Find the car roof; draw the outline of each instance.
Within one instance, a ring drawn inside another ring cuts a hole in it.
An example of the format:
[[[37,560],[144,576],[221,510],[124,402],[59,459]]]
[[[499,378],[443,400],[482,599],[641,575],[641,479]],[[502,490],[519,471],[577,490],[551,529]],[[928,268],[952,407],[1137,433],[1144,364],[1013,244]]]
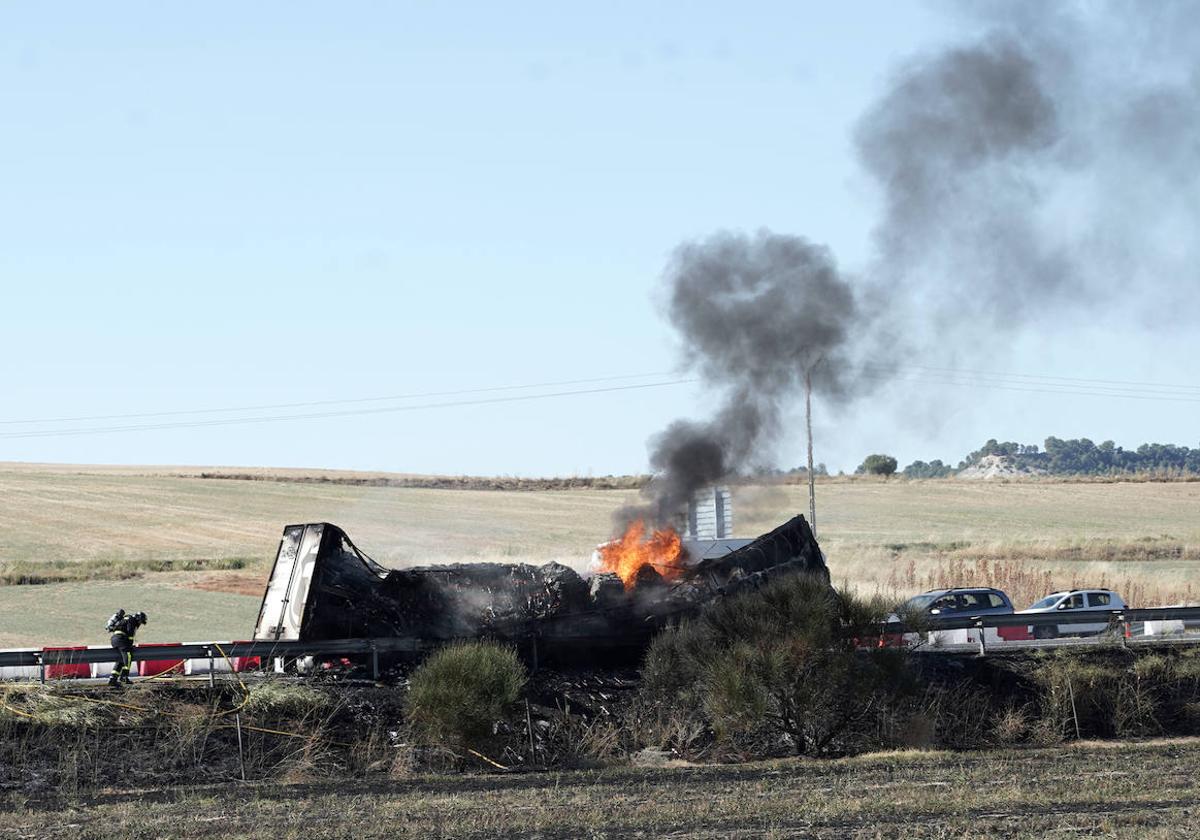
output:
[[[1100,592],[1114,595],[1118,594],[1115,591],[1097,587],[1095,588],[1082,588],[1067,590],[1063,590],[1055,592],[1049,593],[1046,597],[1094,592]]]

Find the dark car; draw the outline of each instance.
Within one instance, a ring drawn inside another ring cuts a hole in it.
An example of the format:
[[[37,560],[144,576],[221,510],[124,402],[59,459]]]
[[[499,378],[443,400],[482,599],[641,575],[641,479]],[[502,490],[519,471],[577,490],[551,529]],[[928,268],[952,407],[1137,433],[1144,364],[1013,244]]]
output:
[[[1003,591],[992,588],[964,588],[931,590],[908,600],[901,606],[901,611],[918,613],[936,617],[989,615],[990,614],[1012,614],[1014,610],[1011,600]]]

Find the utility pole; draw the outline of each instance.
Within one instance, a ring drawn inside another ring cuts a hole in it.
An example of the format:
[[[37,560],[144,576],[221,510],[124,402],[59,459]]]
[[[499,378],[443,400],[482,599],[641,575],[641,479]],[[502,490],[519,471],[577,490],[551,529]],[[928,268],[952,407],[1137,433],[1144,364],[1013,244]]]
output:
[[[815,491],[814,461],[813,456],[812,411],[811,399],[812,387],[812,369],[816,363],[808,366],[805,371],[806,418],[807,440],[807,469],[809,496],[809,523],[814,536],[816,536]]]

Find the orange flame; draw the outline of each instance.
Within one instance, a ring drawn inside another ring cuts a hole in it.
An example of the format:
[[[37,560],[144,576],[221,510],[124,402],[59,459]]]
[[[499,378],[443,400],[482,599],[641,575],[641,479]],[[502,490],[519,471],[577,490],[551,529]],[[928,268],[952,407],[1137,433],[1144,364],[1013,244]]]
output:
[[[633,588],[639,571],[645,566],[650,566],[666,580],[678,578],[683,572],[681,537],[672,527],[658,530],[645,540],[646,527],[644,521],[638,520],[629,525],[621,537],[599,548],[601,571],[614,572],[619,576],[627,590]]]

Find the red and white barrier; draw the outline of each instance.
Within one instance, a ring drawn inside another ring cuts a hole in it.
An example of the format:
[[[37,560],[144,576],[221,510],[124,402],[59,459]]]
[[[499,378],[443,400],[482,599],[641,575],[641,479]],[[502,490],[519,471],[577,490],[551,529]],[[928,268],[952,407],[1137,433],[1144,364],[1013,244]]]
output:
[[[71,679],[88,678],[92,675],[90,663],[82,662],[81,663],[59,664],[46,664],[45,669],[45,676],[47,680],[54,679]],[[46,647],[42,649],[43,654],[53,651],[87,651],[87,646],[66,646],[64,647]]]
[[[140,660],[139,675],[144,678],[165,674],[169,672],[182,675],[184,670],[184,661],[181,657],[177,659],[146,659]],[[179,647],[181,643],[145,643],[137,646],[142,650],[149,648],[164,648]]]
[[[1161,620],[1157,621],[1148,621],[1144,622],[1143,634],[1147,636],[1159,636],[1178,635],[1185,632],[1185,623],[1181,620]]]
[[[222,673],[241,672],[260,669],[262,660],[261,656],[243,656],[227,657],[222,655],[219,650],[214,650],[216,655],[211,659],[206,658],[190,659],[185,662],[185,674],[190,675],[202,675],[212,673]],[[231,644],[241,644],[249,642],[234,642]]]
[[[185,660],[185,674],[189,676],[222,673],[231,673],[233,669],[232,660],[227,660],[218,656],[212,660],[205,658]]]
[[[930,647],[937,647],[953,645],[977,644],[976,631],[963,628],[948,630],[932,630],[927,633],[927,642]]]
[[[113,661],[100,662],[91,664],[91,676],[94,678],[109,678],[116,669],[115,658],[115,652]],[[129,676],[133,677],[138,675],[139,667],[139,663],[135,661],[131,665]]]
[[[995,628],[999,641],[1029,641],[1035,638],[1031,626],[1025,625],[1020,626],[1011,626]]]
[[[239,672],[262,669],[262,656],[242,656],[231,658],[234,665],[234,671]],[[248,644],[251,642],[243,640],[234,642],[234,644]]]

